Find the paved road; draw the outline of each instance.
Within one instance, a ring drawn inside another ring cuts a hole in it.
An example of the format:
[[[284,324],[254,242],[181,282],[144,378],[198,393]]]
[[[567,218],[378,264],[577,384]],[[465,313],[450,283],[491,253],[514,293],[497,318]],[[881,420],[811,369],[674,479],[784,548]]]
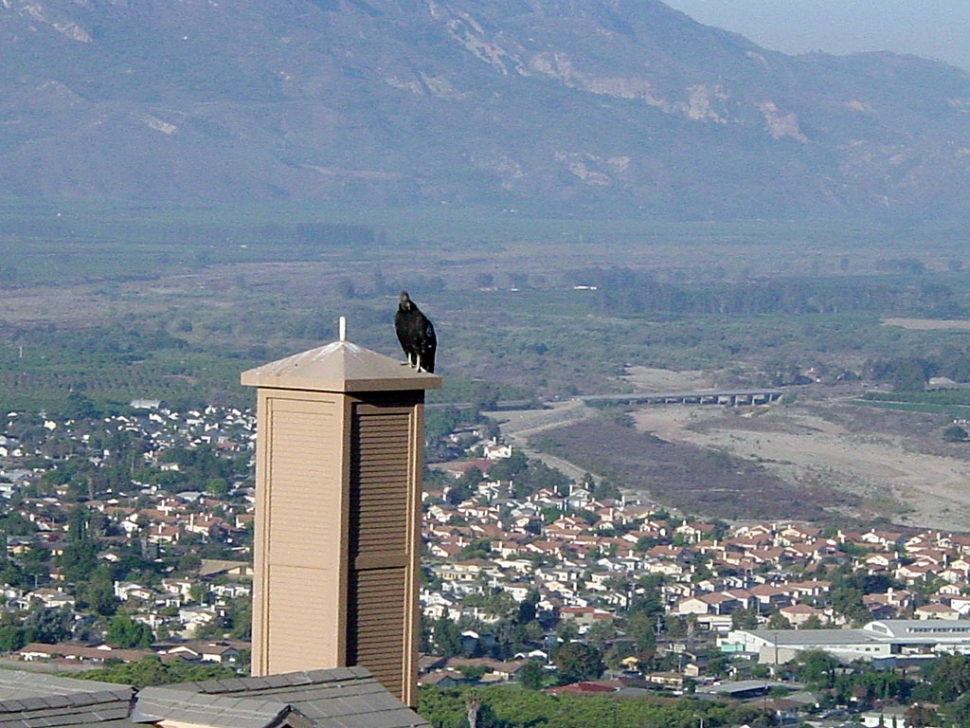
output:
[[[598,412],[578,399],[564,402],[548,403],[548,409],[538,409],[490,412],[485,414],[498,422],[503,435],[512,446],[523,451],[531,458],[539,459],[547,465],[558,469],[574,480],[581,480],[586,471],[561,458],[530,449],[527,445],[529,437],[547,430],[565,426],[596,416]]]

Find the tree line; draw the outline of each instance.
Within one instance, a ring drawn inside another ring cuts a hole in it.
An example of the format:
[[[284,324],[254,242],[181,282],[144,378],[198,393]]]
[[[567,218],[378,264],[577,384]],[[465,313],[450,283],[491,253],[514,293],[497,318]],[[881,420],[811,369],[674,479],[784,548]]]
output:
[[[478,728],[524,728],[540,725],[549,728],[579,728],[587,726],[608,725],[617,728],[695,728],[699,722],[712,727],[743,724],[765,726],[774,724],[775,715],[766,711],[764,702],[726,702],[702,699],[692,693],[676,699],[645,693],[640,697],[618,696],[609,694],[555,693],[530,688],[521,684],[486,687],[424,688],[420,691],[418,710],[435,728],[466,728],[473,718]],[[865,660],[846,665],[821,649],[803,652],[785,667],[790,676],[804,684],[818,696],[821,708],[853,703],[874,706],[907,705],[905,724],[914,728],[941,725],[970,728],[970,655],[945,655],[928,663],[915,676],[895,670],[878,670]]]
[[[418,712],[437,728],[464,728],[470,724],[469,716],[473,711],[476,728],[530,728],[537,725],[546,728],[587,728],[591,726],[611,726],[615,728],[696,728],[699,719],[712,728],[733,725],[756,724],[762,713],[760,705],[740,704],[730,705],[693,698],[684,698],[674,701],[662,698],[621,700],[609,696],[562,693],[558,695],[540,691],[518,690],[500,686],[481,689],[422,689],[419,695]]]
[[[869,278],[754,278],[742,281],[705,281],[701,283],[689,283],[661,280],[650,271],[639,271],[626,268],[591,268],[572,272],[565,277],[569,284],[595,287],[592,306],[602,313],[627,315],[650,314],[710,314],[733,315],[875,313],[917,314],[943,318],[965,315],[966,306],[949,286],[927,279]]]

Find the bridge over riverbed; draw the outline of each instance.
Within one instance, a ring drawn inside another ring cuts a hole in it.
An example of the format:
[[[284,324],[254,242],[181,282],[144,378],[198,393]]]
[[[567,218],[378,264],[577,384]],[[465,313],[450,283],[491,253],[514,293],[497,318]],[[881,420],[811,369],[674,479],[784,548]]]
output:
[[[588,405],[605,404],[634,404],[647,405],[680,404],[684,405],[713,404],[729,406],[760,405],[775,401],[783,395],[780,389],[760,388],[756,389],[729,389],[639,393],[608,395],[595,395],[579,397]]]
[[[783,392],[779,389],[760,388],[758,389],[733,389],[682,391],[578,396],[570,399],[592,406],[599,404],[641,404],[650,405],[673,404],[691,405],[702,404],[716,404],[728,406],[761,405],[776,401],[782,396]],[[525,410],[540,409],[553,404],[553,401],[524,400],[500,400],[491,407],[491,411]],[[430,403],[425,406],[430,409],[439,409],[447,407],[467,408],[473,406],[471,402],[458,403]]]

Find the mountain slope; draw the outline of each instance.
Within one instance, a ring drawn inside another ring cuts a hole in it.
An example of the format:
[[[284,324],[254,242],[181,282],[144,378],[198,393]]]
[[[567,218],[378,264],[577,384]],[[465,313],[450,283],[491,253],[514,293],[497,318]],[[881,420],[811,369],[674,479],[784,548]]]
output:
[[[278,198],[355,204],[476,203],[575,214],[643,214],[670,217],[963,214],[970,187],[970,76],[939,63],[888,54],[791,57],[761,49],[740,36],[698,24],[656,0],[288,0],[266,4],[247,0],[2,0],[0,18],[0,194],[34,197],[267,203]]]

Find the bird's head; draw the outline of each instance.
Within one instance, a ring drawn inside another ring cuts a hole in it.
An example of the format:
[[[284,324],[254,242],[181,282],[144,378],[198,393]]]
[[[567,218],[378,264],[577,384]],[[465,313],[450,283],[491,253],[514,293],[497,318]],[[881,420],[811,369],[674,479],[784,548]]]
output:
[[[410,310],[412,307],[412,303],[407,292],[402,290],[399,296],[399,308],[402,310]]]

